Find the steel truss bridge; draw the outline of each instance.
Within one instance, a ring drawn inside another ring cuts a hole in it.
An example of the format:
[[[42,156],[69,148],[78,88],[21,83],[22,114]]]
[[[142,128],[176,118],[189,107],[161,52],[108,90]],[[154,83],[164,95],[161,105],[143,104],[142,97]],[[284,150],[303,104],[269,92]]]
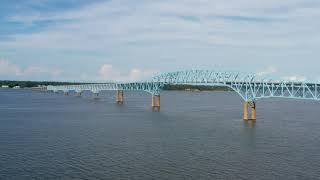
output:
[[[267,79],[256,75],[236,72],[232,72],[209,70],[189,70],[185,71],[180,71],[165,73],[155,76],[151,80],[143,82],[117,83],[93,84],[66,85],[62,86],[48,86],[47,90],[55,92],[62,91],[66,94],[71,91],[75,91],[79,95],[85,91],[90,91],[96,95],[98,95],[100,91],[117,91],[116,98],[118,103],[123,103],[123,91],[146,91],[152,95],[152,108],[160,109],[160,94],[166,85],[184,85],[223,86],[228,87],[236,92],[244,101],[244,113],[243,117],[246,121],[250,119],[255,120],[256,118],[256,101],[260,99],[277,97],[278,98],[287,98],[309,100],[320,100],[320,84],[312,82],[295,82]],[[249,117],[249,110],[251,107],[251,117]]]

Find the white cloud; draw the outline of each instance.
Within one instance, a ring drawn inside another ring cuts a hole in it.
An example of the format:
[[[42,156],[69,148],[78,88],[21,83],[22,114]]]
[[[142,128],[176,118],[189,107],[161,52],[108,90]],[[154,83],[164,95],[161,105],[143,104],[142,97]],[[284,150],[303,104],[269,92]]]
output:
[[[270,66],[268,67],[264,70],[257,73],[255,74],[259,76],[271,75],[277,72],[277,68],[274,67],[274,66]]]
[[[227,67],[231,65],[240,69],[259,69],[263,67],[263,61],[289,72],[293,69],[298,70],[303,66],[306,73],[318,73],[318,69],[312,67],[318,63],[319,56],[315,53],[320,44],[320,38],[319,34],[320,24],[315,20],[320,18],[320,2],[313,0],[261,0],[257,1],[247,0],[232,0],[228,1],[214,0],[176,0],[146,1],[119,0],[96,3],[57,13],[47,13],[43,11],[34,14],[27,12],[17,12],[9,21],[30,25],[44,24],[51,22],[48,27],[34,28],[31,33],[18,33],[0,41],[0,51],[11,50],[44,54],[62,52],[58,63],[63,64],[75,54],[80,57],[83,52],[102,55],[98,58],[110,57],[110,64],[121,66],[115,61],[122,60],[124,65],[116,70],[111,65],[102,66],[98,73],[92,71],[96,70],[90,61],[79,66],[90,66],[91,72],[77,72],[77,68],[72,69],[72,77],[82,79],[96,79],[89,74],[94,74],[102,80],[128,80],[141,79],[152,74],[152,70],[136,69],[130,69],[130,67],[142,67],[139,65],[149,63],[155,68],[164,71],[193,67],[200,64],[204,67],[210,67],[220,64]],[[261,76],[277,73],[275,67],[270,67],[256,74]],[[53,70],[45,70],[34,67],[26,72],[33,74],[45,73]],[[49,61],[47,55],[38,56]],[[125,69],[129,69],[127,73],[122,73]]]
[[[78,9],[56,14],[41,13],[34,15],[16,15],[10,20],[29,24],[44,21],[53,21],[57,23],[42,31],[26,35],[17,35],[13,36],[14,41],[4,42],[4,45],[28,47],[41,48],[69,49],[88,50],[105,50],[117,45],[124,45],[130,42],[156,42],[167,41],[176,42],[184,40],[191,43],[195,46],[200,44],[209,45],[224,45],[242,47],[284,47],[289,48],[300,46],[301,42],[307,42],[305,37],[309,37],[308,32],[314,34],[318,32],[316,30],[319,25],[310,20],[320,16],[318,6],[310,6],[304,7],[302,2],[298,0],[286,0],[282,1],[272,0],[268,0],[256,2],[249,0],[219,1],[202,0],[190,1],[144,1],[138,3],[127,0],[121,0],[119,1],[110,1],[95,4]],[[305,25],[308,23],[312,23],[312,27]],[[189,16],[195,20],[188,20]],[[311,39],[307,41],[315,41]]]
[[[292,76],[286,76],[282,78],[283,80],[288,81],[299,82],[303,82],[307,80],[308,79],[304,76],[298,75],[294,75]]]
[[[114,77],[119,77],[120,74],[116,71],[114,71],[113,66],[109,64],[105,64],[103,65],[102,65],[99,71],[99,74],[102,79],[106,79],[113,80],[116,78]]]
[[[125,82],[145,80],[150,79],[156,73],[159,71],[148,69],[144,70],[142,69],[134,68],[124,73],[121,69],[114,68],[112,64],[103,64],[100,68],[96,74],[81,73],[79,78],[74,74],[66,74],[62,71],[58,69],[53,69],[45,67],[39,66],[29,66],[26,68],[22,68],[14,64],[9,62],[8,60],[4,60],[0,59],[0,76],[10,76],[14,79],[22,79],[20,80],[29,79],[40,79],[44,76],[49,80],[55,80],[72,81],[78,78],[80,80],[89,82],[96,81],[100,82],[105,81],[112,81]]]
[[[256,74],[259,78],[259,76],[264,77],[266,76],[267,77],[271,80],[275,82],[287,81],[292,82],[303,82],[307,80],[308,79],[304,76],[300,75],[293,75],[287,76],[276,68],[277,67],[271,66],[269,66],[264,70],[257,73]]]
[[[27,78],[37,78],[42,76],[43,75],[47,75],[52,77],[52,78],[60,76],[62,72],[61,70],[45,68],[46,67],[34,66],[30,66],[24,69],[14,64],[9,62],[8,60],[4,60],[0,59],[0,75],[7,76],[22,78],[22,79]]]
[[[135,68],[130,70],[128,73],[121,72],[121,70],[115,68],[111,65],[109,64],[105,64],[103,65],[102,65],[98,73],[99,74],[98,79],[98,80],[103,81],[113,81],[124,82],[137,81],[151,79],[154,74],[158,72],[154,70],[144,70]]]
[[[18,76],[22,74],[21,69],[17,66],[13,64],[11,64],[8,60],[4,60],[0,59],[0,75],[11,75]]]
[[[60,76],[62,72],[61,70],[54,69],[50,69],[43,67],[35,66],[31,66],[27,68],[26,68],[23,72],[22,74],[26,76],[32,76],[36,75],[47,74],[53,76]]]

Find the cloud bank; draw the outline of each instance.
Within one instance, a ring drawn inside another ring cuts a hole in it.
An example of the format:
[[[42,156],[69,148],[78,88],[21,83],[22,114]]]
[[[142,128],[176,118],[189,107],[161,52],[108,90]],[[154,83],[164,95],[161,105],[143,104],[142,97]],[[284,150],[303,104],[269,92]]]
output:
[[[218,0],[192,0],[134,1],[128,0],[88,2],[81,1],[81,5],[70,8],[61,7],[56,11],[46,11],[52,7],[53,0],[42,1],[40,8],[33,8],[34,4],[28,6],[24,4],[20,11],[8,14],[1,21],[2,26],[7,28],[0,33],[0,55],[16,62],[20,61],[33,67],[30,72],[36,71],[40,74],[50,74],[50,66],[54,64],[74,79],[84,79],[101,80],[108,79],[121,81],[125,79],[131,80],[144,78],[153,71],[168,71],[184,69],[209,69],[217,65],[264,75],[271,73],[278,73],[280,78],[291,73],[304,75],[313,77],[318,75],[319,56],[317,52],[320,45],[320,23],[315,20],[320,18],[320,2],[315,0],[263,0],[259,1],[241,0],[222,1]],[[276,72],[271,66],[281,69]],[[267,68],[267,71],[259,72],[258,70]],[[44,65],[38,66],[39,61]],[[31,0],[29,4],[38,0]]]
[[[125,73],[121,72],[121,70],[115,68],[111,65],[109,64],[105,64],[100,68],[99,73],[98,80],[103,81],[117,81],[119,82],[124,81],[122,82],[131,81],[138,81],[152,79],[150,78],[158,72],[154,70],[143,70],[135,68],[130,70],[128,73]]]
[[[36,66],[29,66],[25,68],[22,68],[15,64],[14,64],[7,60],[0,59],[0,77],[12,77],[13,79],[28,80],[39,80],[39,77],[48,77],[49,80],[74,81],[79,80],[79,81],[94,82],[126,82],[146,80],[150,79],[155,74],[159,71],[148,69],[150,70],[144,70],[136,68],[131,69],[129,72],[124,72],[120,69],[115,68],[112,64],[103,64],[97,72],[93,74],[81,73],[79,78],[78,76],[73,74],[69,74],[61,70],[57,69],[52,69],[44,67]]]
[[[45,76],[49,76],[50,78],[59,77],[63,71],[55,69],[50,69],[45,67],[35,66],[29,66],[26,68],[22,68],[15,64],[11,63],[7,60],[0,59],[0,76],[7,77],[13,77],[13,79],[19,79],[26,80],[30,78],[33,79],[38,79],[38,77]]]

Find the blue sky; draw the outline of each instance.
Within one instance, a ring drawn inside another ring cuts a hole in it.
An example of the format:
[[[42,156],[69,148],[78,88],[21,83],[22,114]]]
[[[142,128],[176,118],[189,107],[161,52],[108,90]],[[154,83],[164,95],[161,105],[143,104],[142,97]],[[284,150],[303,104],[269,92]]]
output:
[[[185,69],[224,69],[265,75],[285,80],[320,80],[320,72],[318,67],[320,63],[319,53],[320,41],[320,2],[316,0],[261,0],[257,1],[245,0],[163,0],[159,1],[139,0],[107,0],[2,0],[0,4],[0,79],[35,80],[100,81],[132,81],[146,79],[157,73]]]

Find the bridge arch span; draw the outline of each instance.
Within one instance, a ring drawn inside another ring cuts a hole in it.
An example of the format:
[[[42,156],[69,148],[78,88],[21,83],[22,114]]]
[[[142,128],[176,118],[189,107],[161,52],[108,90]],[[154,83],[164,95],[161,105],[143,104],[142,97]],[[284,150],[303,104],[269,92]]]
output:
[[[158,82],[169,84],[177,84],[175,85],[184,84],[200,85],[213,86],[226,86],[232,89],[236,92],[247,102],[253,102],[263,98],[269,98],[273,97],[282,98],[307,99],[314,100],[320,100],[320,84],[316,82],[287,81],[285,81],[280,79],[276,80],[272,80],[268,78],[254,74],[243,73],[231,71],[202,70],[188,70],[186,71],[180,71],[165,73],[158,75],[153,77],[153,81]]]
[[[165,73],[158,75],[153,77],[153,81],[167,83],[165,84],[182,85],[186,84],[189,85],[197,85],[210,86],[212,87],[217,86],[221,86],[228,87],[235,91],[244,101],[254,101],[256,97],[252,94],[248,93],[248,89],[249,89],[251,84],[255,81],[255,74],[251,74],[229,71],[204,70],[188,70],[186,71],[180,71]]]

